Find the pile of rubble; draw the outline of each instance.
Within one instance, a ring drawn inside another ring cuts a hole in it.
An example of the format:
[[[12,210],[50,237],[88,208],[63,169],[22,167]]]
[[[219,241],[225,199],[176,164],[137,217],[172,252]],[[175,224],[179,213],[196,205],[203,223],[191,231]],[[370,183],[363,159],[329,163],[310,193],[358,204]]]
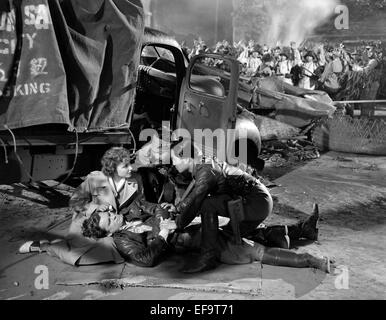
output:
[[[318,149],[313,143],[308,141],[304,139],[292,139],[290,140],[277,140],[267,141],[263,142],[262,147],[262,152],[260,156],[262,159],[274,167],[281,167],[286,165],[289,163],[300,162],[317,159],[321,156]]]

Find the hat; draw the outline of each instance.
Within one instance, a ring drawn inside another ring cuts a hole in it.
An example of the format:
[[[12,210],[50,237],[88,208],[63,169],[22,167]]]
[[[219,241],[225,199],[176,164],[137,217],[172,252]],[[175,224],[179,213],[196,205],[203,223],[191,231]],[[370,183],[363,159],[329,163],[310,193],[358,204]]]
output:
[[[304,57],[305,58],[309,56],[313,58],[314,59],[316,59],[315,53],[312,51],[307,51],[307,52]]]
[[[286,52],[282,52],[278,55],[281,56],[285,56],[288,60],[289,56]]]

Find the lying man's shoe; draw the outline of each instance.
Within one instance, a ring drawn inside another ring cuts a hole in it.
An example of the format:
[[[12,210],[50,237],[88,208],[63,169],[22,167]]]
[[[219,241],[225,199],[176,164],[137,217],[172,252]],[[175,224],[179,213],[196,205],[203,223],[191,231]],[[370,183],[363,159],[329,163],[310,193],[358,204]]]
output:
[[[310,263],[310,266],[325,272],[329,274],[331,273],[331,263],[333,263],[333,261],[328,257],[318,258],[308,254],[306,254]]]
[[[209,270],[214,269],[219,265],[218,260],[215,254],[211,252],[200,255],[198,259],[194,261],[191,265],[187,265],[183,267],[180,271],[183,273],[190,274],[202,272]]]
[[[40,240],[35,241],[28,241],[23,244],[19,249],[18,252],[22,254],[29,253],[38,252],[40,253],[44,251],[41,247],[45,244],[47,244],[51,243],[47,240]]]
[[[301,237],[304,238],[315,241],[319,240],[318,239],[318,230],[317,225],[319,218],[319,209],[318,204],[314,204],[313,211],[312,215],[305,221],[301,224]]]

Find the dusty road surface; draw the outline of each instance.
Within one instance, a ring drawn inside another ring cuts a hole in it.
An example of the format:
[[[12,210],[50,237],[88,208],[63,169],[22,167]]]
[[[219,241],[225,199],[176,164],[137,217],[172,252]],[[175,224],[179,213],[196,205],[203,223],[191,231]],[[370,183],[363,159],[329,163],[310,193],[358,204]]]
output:
[[[299,218],[303,218],[310,214],[313,202],[319,203],[321,212],[319,243],[298,247],[296,243],[294,250],[311,252],[320,255],[328,255],[335,258],[337,268],[334,274],[326,275],[318,274],[319,282],[307,285],[307,279],[300,279],[299,275],[306,274],[286,268],[272,267],[259,269],[256,273],[256,279],[260,284],[256,295],[231,291],[219,291],[191,290],[185,287],[173,288],[148,286],[144,287],[123,286],[109,289],[99,284],[66,286],[56,284],[63,273],[64,268],[63,263],[45,254],[17,254],[18,247],[26,240],[47,238],[51,239],[64,236],[72,212],[66,206],[73,187],[62,185],[51,191],[27,188],[20,184],[0,186],[0,300],[33,299],[164,299],[220,300],[225,299],[235,300],[272,299],[386,299],[386,293],[386,195],[386,157],[373,157],[344,154],[331,152],[323,155],[320,159],[290,166],[270,164],[265,173],[276,186],[271,190],[275,200],[274,214],[267,219],[267,224],[296,222]],[[48,285],[42,287],[41,275],[43,269],[49,272]],[[233,274],[228,274],[228,282],[237,271],[237,267],[232,269]],[[235,278],[243,280],[241,276]]]

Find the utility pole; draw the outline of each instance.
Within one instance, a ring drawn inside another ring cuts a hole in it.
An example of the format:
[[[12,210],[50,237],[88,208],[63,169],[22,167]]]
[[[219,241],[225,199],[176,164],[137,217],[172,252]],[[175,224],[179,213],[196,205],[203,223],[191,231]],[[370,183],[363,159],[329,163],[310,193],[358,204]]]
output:
[[[215,26],[214,39],[215,45],[218,41],[218,32],[219,16],[219,12],[220,0],[216,0],[215,15]]]
[[[145,26],[152,27],[153,27],[153,18],[152,16],[153,12],[152,8],[154,4],[152,1],[153,0],[143,0],[143,5],[145,16]]]

